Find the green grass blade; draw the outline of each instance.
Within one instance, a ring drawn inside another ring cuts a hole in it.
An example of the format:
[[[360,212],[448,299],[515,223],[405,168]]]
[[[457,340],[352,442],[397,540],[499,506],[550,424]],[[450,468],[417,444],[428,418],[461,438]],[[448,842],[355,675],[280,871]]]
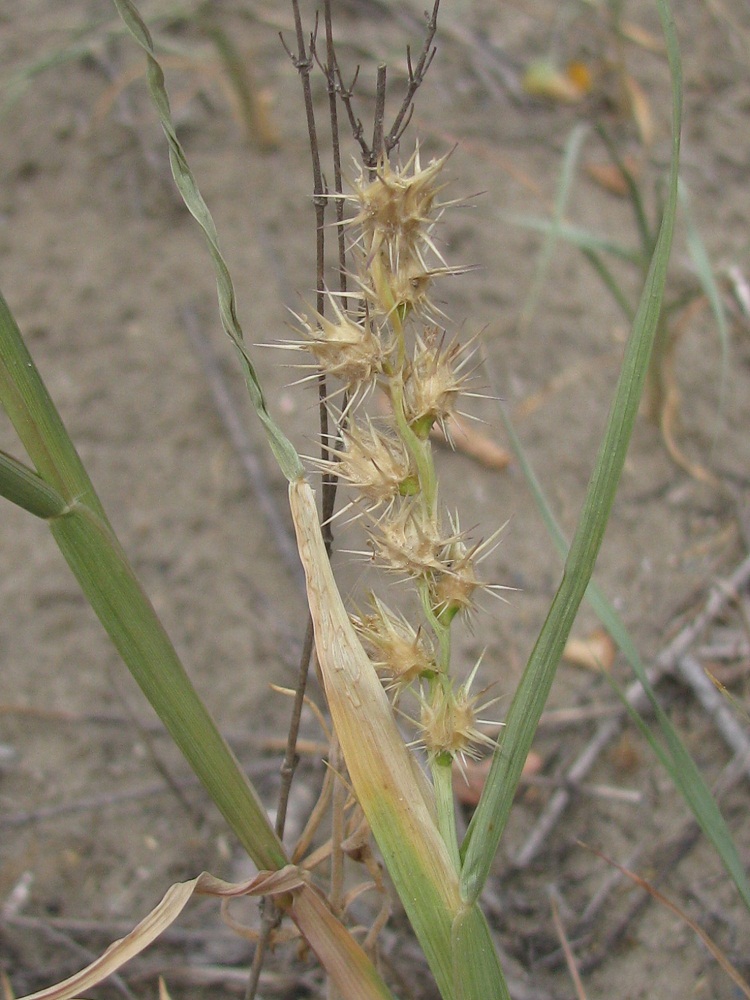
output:
[[[689,753],[685,748],[659,703],[636,647],[620,616],[595,582],[591,581],[587,589],[586,596],[604,626],[631,665],[653,708],[667,745],[666,750],[655,738],[636,711],[624,701],[631,716],[647,738],[675,785],[683,796],[704,833],[713,844],[735,884],[746,905],[750,905],[750,886],[731,835],[715,800]],[[552,512],[534,471],[530,465],[507,412],[503,406],[501,413],[512,447],[531,490],[548,532],[561,558],[565,560],[569,551],[568,544]]]
[[[580,251],[592,267],[624,315],[628,323],[632,324],[634,317],[634,309],[624,292],[609,268],[604,262],[600,253],[586,247],[579,247]]]
[[[637,713],[627,704],[629,713],[649,741],[673,782],[684,798],[705,835],[711,841],[746,905],[750,905],[750,886],[729,829],[709,788],[657,700],[636,647],[621,618],[599,587],[592,581],[589,585],[586,596],[600,620],[630,663],[651,704],[667,747],[659,743]],[[569,546],[547,503],[543,490],[528,460],[505,407],[501,407],[501,415],[513,450],[529,485],[547,530],[563,560],[568,556]],[[704,291],[710,301],[722,339],[722,350],[728,337],[724,311],[707,255],[692,218],[688,212],[686,219],[689,246]],[[687,193],[681,180],[679,186],[681,209],[684,214],[687,207]]]
[[[496,949],[492,940],[485,916],[476,904],[466,908],[454,921],[451,938],[456,1000],[510,1000],[510,994],[496,956]]]
[[[0,451],[0,495],[11,502],[40,518],[46,519],[59,516],[66,510],[67,503],[57,490],[50,486],[35,472],[5,453]]]
[[[684,182],[680,179],[679,192],[682,214],[686,228],[687,248],[694,265],[700,285],[708,301],[719,336],[721,355],[721,373],[719,387],[718,418],[724,411],[728,381],[730,337],[726,313],[720,292],[716,282],[708,253],[702,239],[692,211],[689,191]]]
[[[628,195],[633,212],[642,250],[642,261],[646,261],[652,252],[654,245],[654,234],[652,233],[641,194],[640,188],[631,170],[621,156],[617,145],[606,128],[600,124],[597,130],[605,145],[614,164],[620,172],[626,184],[628,191]]]
[[[75,42],[69,45],[59,48],[24,67],[21,71],[2,81],[2,101],[0,101],[0,121],[4,118],[21,98],[37,76],[49,70],[73,61],[78,61],[90,55],[93,42]]]
[[[636,711],[625,701],[625,705],[631,717],[646,737],[688,805],[701,829],[714,846],[746,906],[750,911],[750,884],[730,832],[714,798],[690,754],[685,747],[658,701],[646,675],[645,669],[630,638],[616,613],[606,601],[604,609],[592,595],[592,603],[604,625],[626,655],[643,687],[655,712],[666,746],[662,747]]]
[[[587,250],[597,253],[605,253],[632,264],[642,265],[643,261],[641,254],[605,237],[575,225],[568,223],[530,214],[498,212],[497,217],[504,222],[526,229],[539,232],[546,236],[555,233],[558,238],[581,250]]]
[[[290,482],[304,475],[302,463],[294,447],[269,414],[261,386],[246,348],[244,337],[237,315],[234,287],[225,261],[219,247],[217,231],[212,217],[199,190],[175,131],[162,69],[157,60],[152,38],[135,5],[131,0],[112,0],[129,32],[146,53],[148,86],[164,132],[168,140],[170,164],[175,182],[186,206],[204,233],[215,270],[220,315],[223,327],[239,352],[250,398],[268,436],[269,443],[283,473]]]
[[[23,489],[19,481],[25,474],[27,487],[35,486],[41,514],[45,502],[55,507],[48,522],[58,544],[92,606],[142,690],[255,863],[262,868],[279,868],[287,861],[256,794],[215,725],[189,679],[150,602],[138,582],[100,504],[93,487],[36,368],[4,299],[0,296],[0,399],[47,490],[33,482],[34,473],[14,460],[3,464],[5,482],[14,476],[17,490]]]
[[[111,530],[86,507],[76,505],[71,513],[49,522],[52,533],[86,597],[148,700],[252,859],[260,869],[276,869],[286,864],[286,857],[258,797],[223,738],[185,671],[169,639]]]
[[[592,583],[587,596],[602,623],[629,661],[651,704],[664,740],[664,746],[656,739],[637,711],[618,692],[631,717],[646,737],[688,805],[702,831],[713,845],[735,885],[746,907],[750,910],[750,884],[733,839],[714,797],[695,763],[660,704],[648,679],[644,665],[632,640],[619,615],[599,589]]]
[[[588,126],[579,124],[572,131],[566,145],[554,204],[553,215],[546,230],[542,247],[538,257],[529,291],[520,311],[518,323],[522,329],[530,325],[544,287],[547,282],[547,277],[556,245],[561,235],[561,229],[570,192],[584,139],[588,131]]]
[[[493,760],[485,787],[462,846],[462,896],[469,902],[476,900],[484,885],[512,806],[513,796],[566,641],[592,573],[614,499],[647,372],[650,354],[661,310],[672,239],[677,200],[681,112],[681,75],[678,45],[667,0],[657,0],[666,41],[672,80],[673,110],[672,151],[667,201],[654,251],[623,362],[614,400],[579,522],[564,569],[563,578],[513,700]]]
[[[4,298],[0,292],[0,401],[6,410],[38,474],[47,485],[59,493],[67,503],[78,501],[85,504],[106,521],[106,516],[83,465],[65,429],[57,411],[27,350],[19,330]]]

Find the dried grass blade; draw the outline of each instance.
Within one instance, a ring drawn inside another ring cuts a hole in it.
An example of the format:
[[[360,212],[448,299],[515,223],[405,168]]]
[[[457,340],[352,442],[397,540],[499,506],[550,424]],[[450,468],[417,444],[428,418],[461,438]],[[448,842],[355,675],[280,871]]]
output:
[[[364,1000],[393,1000],[393,996],[360,946],[343,927],[328,908],[318,892],[309,884],[308,876],[294,865],[288,865],[277,871],[260,873],[245,882],[231,883],[218,879],[206,872],[187,882],[172,885],[157,906],[126,936],[114,942],[89,966],[60,983],[19,1000],[71,1000],[115,973],[157,939],[178,917],[193,895],[206,895],[228,899],[244,896],[270,896],[278,898],[281,908],[288,911],[344,996],[355,996]]]
[[[354,630],[340,596],[324,546],[313,493],[306,481],[290,483],[290,503],[307,584],[309,604],[315,630],[316,648],[331,713],[353,786],[395,885],[444,996],[454,997],[451,952],[451,925],[463,906],[459,893],[457,873],[435,823],[433,810],[425,795],[424,783],[415,775],[416,765],[403,741],[381,683]]]

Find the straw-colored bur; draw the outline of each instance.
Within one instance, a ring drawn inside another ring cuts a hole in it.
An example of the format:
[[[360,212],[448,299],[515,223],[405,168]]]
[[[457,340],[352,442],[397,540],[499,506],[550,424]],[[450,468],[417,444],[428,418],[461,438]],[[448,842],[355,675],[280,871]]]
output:
[[[446,435],[445,420],[454,413],[458,399],[469,377],[462,369],[468,358],[463,347],[455,340],[446,346],[444,333],[436,326],[425,329],[422,337],[418,337],[413,360],[407,369],[404,385],[404,407],[406,419],[417,436],[424,439],[428,436],[433,424],[438,423]]]
[[[442,571],[432,576],[429,582],[429,588],[431,604],[436,617],[444,624],[448,624],[459,612],[470,612],[473,607],[473,598],[476,590],[485,586],[477,576],[474,565],[474,558],[477,548],[468,549],[460,534],[449,543],[441,554]]]
[[[479,729],[477,715],[479,696],[472,696],[469,690],[473,674],[467,683],[455,689],[448,678],[435,685],[429,696],[420,698],[421,709],[419,723],[420,737],[419,741],[425,748],[430,759],[445,763],[457,758],[461,761],[468,757],[476,759],[482,756],[482,747],[494,749],[495,741]]]
[[[289,348],[309,350],[315,358],[319,370],[340,380],[348,390],[354,391],[363,385],[371,384],[381,372],[388,350],[367,314],[354,319],[340,307],[332,296],[327,297],[335,318],[331,320],[314,311],[314,322],[304,315],[293,314],[300,324],[300,331],[305,339],[303,344],[284,345]]]
[[[389,315],[395,311],[403,316],[425,304],[431,280],[435,274],[452,272],[448,267],[429,267],[424,252],[430,252],[444,264],[431,236],[437,210],[436,197],[443,186],[436,181],[447,159],[447,155],[431,162],[423,169],[418,147],[404,166],[394,169],[387,160],[380,161],[372,181],[362,171],[355,183],[355,192],[348,198],[358,206],[358,213],[346,225],[360,230],[359,241],[365,257],[363,268],[369,279],[362,285],[369,300],[380,314]]]
[[[374,666],[381,676],[387,690],[393,690],[397,699],[402,690],[422,678],[433,676],[437,670],[434,653],[422,629],[415,630],[403,616],[395,613],[376,596],[372,594],[370,614],[350,616],[358,634],[372,655]]]
[[[399,252],[420,259],[422,246],[432,247],[429,231],[434,221],[435,200],[438,193],[445,185],[435,183],[450,153],[432,162],[422,169],[418,146],[407,163],[394,170],[387,160],[380,160],[374,180],[367,179],[362,169],[355,183],[355,193],[348,198],[359,207],[358,213],[351,221],[351,225],[359,227],[362,232],[362,245],[369,257],[373,258],[385,249],[389,258],[394,261]]]
[[[420,579],[428,577],[433,573],[441,571],[440,553],[445,544],[437,515],[426,509],[420,495],[387,510],[369,530],[371,546],[375,560],[386,569]]]
[[[418,491],[419,485],[412,457],[402,440],[393,433],[379,430],[368,417],[365,421],[353,420],[341,433],[343,448],[329,448],[330,460],[317,460],[316,464],[345,482],[355,489],[361,498],[369,502],[373,508],[392,501],[399,496],[408,496]]]

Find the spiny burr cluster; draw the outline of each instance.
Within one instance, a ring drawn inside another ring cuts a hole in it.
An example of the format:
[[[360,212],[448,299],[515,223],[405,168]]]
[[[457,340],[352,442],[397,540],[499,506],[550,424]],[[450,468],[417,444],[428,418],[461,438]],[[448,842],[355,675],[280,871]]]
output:
[[[469,694],[469,684],[457,687],[450,675],[450,627],[455,616],[472,612],[479,592],[501,589],[482,583],[476,568],[493,541],[474,544],[440,505],[429,434],[436,423],[449,435],[450,420],[471,376],[472,347],[449,337],[436,321],[442,316],[429,297],[436,278],[464,270],[447,266],[432,236],[445,204],[438,201],[446,156],[422,166],[419,147],[402,167],[383,160],[374,172],[360,172],[347,199],[355,205],[354,216],[343,224],[352,237],[350,250],[356,263],[353,284],[357,289],[343,297],[329,296],[329,317],[297,315],[303,342],[295,346],[312,352],[315,371],[335,379],[345,401],[339,415],[340,435],[319,465],[354,490],[367,528],[372,559],[386,571],[414,580],[426,621],[416,628],[373,595],[368,611],[353,615],[353,622],[386,687],[398,698],[408,687],[415,691],[420,704],[419,739],[432,761],[444,762],[474,754],[489,741],[477,727],[477,699]],[[363,403],[377,389],[386,394],[389,416],[367,416]]]

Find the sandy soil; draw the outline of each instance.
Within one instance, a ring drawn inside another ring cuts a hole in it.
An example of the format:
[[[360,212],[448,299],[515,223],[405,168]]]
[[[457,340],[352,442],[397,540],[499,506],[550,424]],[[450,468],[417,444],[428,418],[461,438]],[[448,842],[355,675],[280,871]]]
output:
[[[199,689],[273,808],[288,703],[268,683],[292,685],[305,621],[299,579],[258,507],[258,488],[267,490],[288,533],[284,485],[245,402],[229,345],[220,333],[208,256],[169,179],[164,144],[141,82],[119,87],[142,69],[141,55],[120,35],[106,0],[27,0],[0,15],[3,116],[0,122],[0,284],[121,537]],[[633,121],[618,108],[615,73],[602,67],[619,53],[601,11],[540,0],[506,5],[446,0],[437,58],[419,98],[411,131],[429,157],[451,149],[451,195],[473,197],[447,215],[441,233],[450,262],[479,265],[439,289],[453,328],[482,335],[495,380],[486,393],[503,397],[563,527],[572,532],[601,432],[627,328],[600,281],[576,249],[558,244],[534,308],[518,322],[534,286],[542,239],[504,219],[504,213],[550,214],[571,131],[603,121],[638,166],[648,210],[654,214],[669,149],[669,78],[653,4],[640,0],[625,4],[627,21],[642,33],[620,50],[652,117],[653,140],[644,150]],[[0,701],[0,964],[18,995],[66,976],[149,910],[169,884],[207,869],[225,877],[241,870],[232,839],[168,743],[81,596],[43,524],[5,503],[0,516],[0,651],[3,685]],[[735,296],[750,276],[750,17],[745,0],[683,0],[677,15],[685,66],[684,181],[729,314],[728,362],[706,304],[677,318],[676,382],[682,399],[676,437],[688,460],[712,474],[705,482],[670,458],[659,430],[644,418],[638,426],[597,575],[651,664],[673,635],[694,619],[716,579],[729,577],[747,553],[750,450],[750,328]],[[687,809],[635,729],[617,729],[532,862],[515,863],[532,830],[615,700],[607,681],[563,663],[549,707],[581,710],[573,725],[551,715],[536,740],[544,779],[522,793],[497,862],[487,906],[518,998],[574,996],[550,912],[554,899],[584,971],[586,996],[595,998],[730,998],[736,995],[695,935],[670,912],[619,882],[592,919],[589,905],[613,874],[579,839],[653,879],[748,973],[747,919],[710,847],[691,835]],[[312,297],[314,240],[307,139],[297,77],[277,38],[292,25],[286,4],[229,0],[215,5],[262,93],[279,147],[265,152],[242,130],[215,48],[179,15],[158,24],[157,35],[172,42],[168,78],[183,142],[217,224],[238,289],[240,315],[251,343],[288,337],[289,309]],[[506,706],[559,579],[560,567],[516,464],[504,471],[486,469],[464,454],[440,451],[444,499],[485,537],[508,519],[501,544],[485,565],[487,577],[519,590],[456,637],[456,663],[465,671],[485,648],[484,675]],[[162,971],[175,997],[193,995],[205,983],[220,995],[242,992],[250,946],[222,929],[212,905],[193,906],[172,938],[130,966],[124,977],[135,995],[153,995]],[[421,5],[348,6],[337,15],[342,64],[362,66],[358,90],[367,113],[377,61],[389,61],[394,94],[403,84],[405,43],[420,44]],[[674,674],[659,686],[664,702],[708,779],[716,780],[732,754],[692,690]],[[581,59],[598,73],[591,95],[575,105],[528,100],[516,88],[523,65],[550,52],[561,60]],[[634,247],[638,241],[629,205],[579,169],[566,213],[570,221]],[[257,350],[257,366],[275,413],[302,452],[313,451],[314,404],[307,389],[293,389],[276,351]],[[219,417],[189,329],[208,339],[241,411],[257,463],[251,483]],[[695,642],[713,645],[704,658],[741,699],[747,697],[747,636],[733,602]],[[398,915],[382,939],[386,968],[400,996],[435,997]],[[323,996],[315,965],[282,951],[268,966],[263,997]],[[748,860],[747,786],[741,780],[721,799],[731,829]],[[309,808],[322,777],[316,756],[303,760],[291,825]],[[674,296],[695,286],[683,222],[677,235],[670,285]],[[336,564],[347,593],[365,585],[367,576],[341,529]],[[469,400],[488,437],[505,444],[495,401]],[[591,129],[582,152],[583,163],[607,163],[606,151]],[[1,420],[0,447],[19,454],[12,429]],[[637,273],[614,262],[623,283],[637,296]],[[584,608],[575,633],[590,633],[595,617]],[[180,799],[161,776],[165,768],[184,789]],[[618,659],[613,674],[626,686],[630,669]]]

